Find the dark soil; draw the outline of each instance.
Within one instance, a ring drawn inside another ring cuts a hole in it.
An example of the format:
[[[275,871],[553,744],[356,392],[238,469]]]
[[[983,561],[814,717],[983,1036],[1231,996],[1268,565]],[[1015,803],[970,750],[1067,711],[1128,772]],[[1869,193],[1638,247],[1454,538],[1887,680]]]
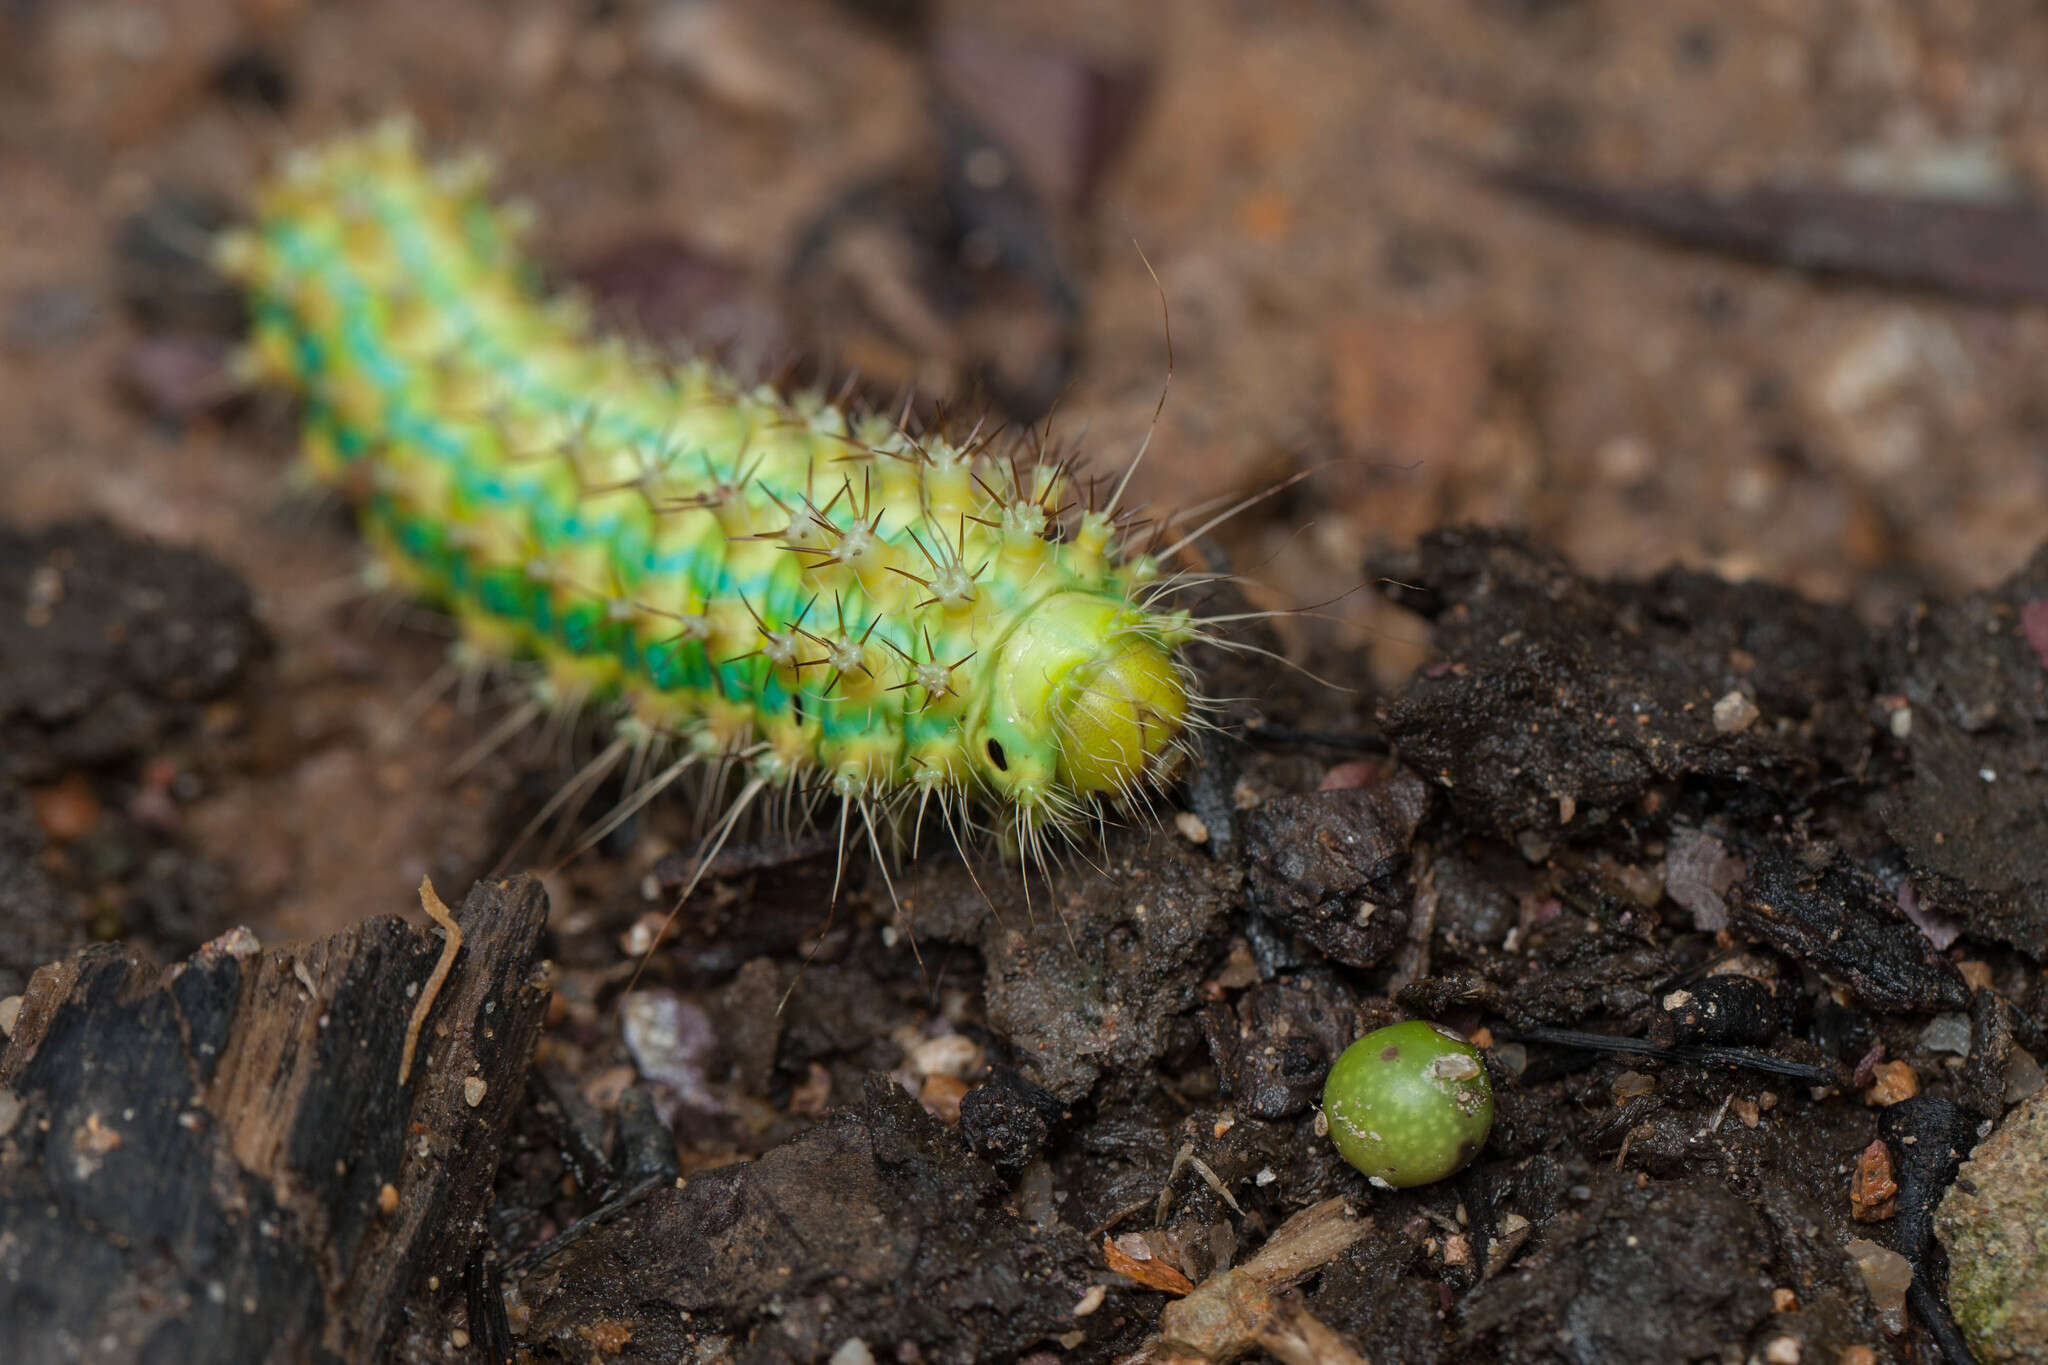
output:
[[[272,1207],[308,1260],[244,1264],[252,1301],[332,1306],[222,1334],[174,1311],[148,1334],[117,1326],[103,1297],[50,1298],[42,1274],[117,1252],[95,1275],[142,1284],[239,1258],[240,1214],[174,1237],[162,1270],[118,1252],[171,1234],[142,1225],[153,1199],[189,1200],[187,1160],[79,1173],[42,1140],[100,1114],[148,1109],[151,1086],[240,1042],[231,1003],[82,1017],[60,1035],[126,1059],[83,1074],[45,1018],[67,989],[96,1010],[95,956],[40,978],[8,1062],[19,1110],[0,1146],[0,1178],[15,1206],[67,1210],[10,1274],[34,1359],[69,1331],[244,1358],[258,1338],[291,1352],[398,1339],[423,1359],[453,1332],[508,1334],[530,1353],[659,1360],[722,1351],[762,1360],[827,1356],[850,1339],[931,1359],[1108,1358],[1138,1350],[1158,1324],[1159,1292],[1110,1272],[1103,1238],[1130,1236],[1195,1285],[1242,1259],[1294,1210],[1343,1195],[1371,1225],[1302,1286],[1301,1309],[1376,1360],[1703,1359],[1789,1335],[1826,1358],[1859,1343],[1910,1360],[1917,1337],[1887,1336],[1849,1262],[1848,1165],[1880,1132],[1866,1068],[1876,1052],[1910,1063],[1931,1103],[1973,1128],[2004,1112],[2006,1062],[2047,1008],[2037,971],[1998,940],[2041,941],[2039,890],[1991,879],[1927,901],[1963,924],[1945,953],[1901,909],[1899,887],[1933,885],[1889,823],[1918,766],[1880,697],[1912,694],[1913,643],[1960,616],[1998,657],[1998,621],[2019,641],[2032,573],[1981,601],[1916,610],[1896,632],[1872,631],[1790,595],[1690,575],[1593,583],[1509,535],[1435,534],[1393,577],[1441,627],[1446,659],[1376,710],[1389,758],[1332,767],[1315,740],[1273,740],[1334,719],[1309,685],[1219,752],[1238,813],[1198,846],[1176,830],[1125,836],[1038,888],[949,856],[925,856],[900,873],[901,915],[869,874],[821,926],[831,853],[728,856],[645,977],[611,941],[648,904],[608,857],[577,865],[571,895],[600,907],[550,929],[556,1000],[526,1099],[448,1157],[470,1182],[498,1168],[488,1215],[378,1292],[410,1301],[407,1319],[344,1312],[365,1254],[345,1225],[373,1195],[362,1160],[400,1176],[404,1158],[350,1151],[334,1190],[303,1160],[296,1178],[323,1209]],[[81,911],[71,833],[49,787],[24,787],[50,760],[124,793],[137,755],[194,743],[195,697],[252,697],[256,649],[243,595],[209,562],[82,525],[12,542],[20,582],[61,561],[73,586],[38,620],[54,641],[105,639],[108,606],[154,591],[168,645],[39,653],[39,695],[123,698],[124,731],[79,758],[75,707],[19,715],[9,924],[22,953],[55,952]],[[1499,1117],[1483,1156],[1445,1185],[1404,1192],[1370,1189],[1314,1130],[1321,1076],[1351,1037],[1412,1012],[1484,1031]],[[2020,753],[2034,736],[2040,683],[2013,666],[2010,687],[1908,704],[1915,724],[2008,728]],[[388,1064],[406,1010],[342,998],[422,973],[363,960],[329,1010]],[[2033,819],[2026,782],[1981,783],[2012,808],[1968,790],[1949,827]],[[1728,879],[1670,896],[1680,832],[1711,840]],[[1930,1015],[1966,1016],[1973,1046],[1959,1065],[1924,1045]],[[181,841],[100,816],[90,837],[154,843],[175,862]],[[472,1259],[507,1288],[506,1320],[454,1272]],[[1714,702],[1734,690],[1758,710],[1743,730],[1716,731]],[[154,937],[174,948],[224,913],[218,891],[201,918]],[[347,1119],[360,1134],[399,1133],[398,1112]],[[138,1133],[118,1147],[153,1164],[171,1150]],[[1943,823],[1924,795],[1911,802],[1921,829]],[[1323,770],[1345,785],[1293,795]]]
[[[0,869],[0,993],[19,994],[32,970],[93,934],[123,936],[177,949],[211,935],[226,912],[227,876],[174,837],[176,803],[195,794],[179,753],[234,723],[233,692],[262,650],[263,636],[252,614],[249,592],[237,576],[203,554],[125,539],[103,524],[86,523],[27,533],[0,525],[0,600],[12,605],[0,621]]]
[[[1945,1325],[1927,1210],[2048,1041],[2048,552],[2038,553],[2040,319],[1970,276],[1970,305],[1688,256],[1550,221],[1474,172],[1500,155],[1573,164],[1586,184],[1831,176],[1885,111],[1925,104],[1976,130],[1967,88],[2032,69],[2048,30],[1990,3],[1971,25],[1878,4],[1858,12],[1887,61],[1775,6],[1494,3],[1172,7],[1116,25],[1023,6],[653,4],[554,7],[56,6],[0,2],[0,310],[0,774],[0,999],[22,995],[0,1079],[0,1354],[11,1360],[1149,1360],[1602,1361],[1939,1359]],[[637,960],[695,865],[691,803],[662,803],[563,869],[554,855],[609,801],[519,842],[590,737],[500,751],[449,777],[498,712],[423,693],[446,639],[433,619],[361,605],[347,518],[284,493],[292,414],[227,379],[238,313],[193,244],[230,216],[273,143],[341,128],[402,102],[441,139],[495,149],[543,209],[542,259],[634,328],[767,368],[858,368],[879,403],[914,381],[933,401],[1092,430],[1113,451],[1146,428],[1167,366],[1157,290],[1120,260],[1135,226],[1172,308],[1176,385],[1146,478],[1161,503],[1240,495],[1326,459],[1339,465],[1199,548],[1262,572],[1259,606],[1375,589],[1254,636],[1338,685],[1216,650],[1196,660],[1225,722],[1153,828],[1119,829],[1043,880],[931,832],[893,882],[855,855],[836,904],[833,829],[729,845],[642,973]],[[1316,1132],[1323,1075],[1355,1036],[1421,1015],[1481,1042],[1498,1114],[1480,1158],[1436,1187],[1374,1189]],[[435,944],[393,920],[424,875],[464,908],[465,945],[407,1091],[387,1081]],[[2015,110],[2000,131],[1887,149],[2028,181],[2048,124]],[[1922,1266],[1910,1312],[1888,1319],[1842,1248],[1866,1237]],[[1940,242],[1916,217],[1860,276],[1941,291]],[[1710,195],[1591,214],[1711,247]],[[1899,1173],[1895,1213],[1856,1222],[1850,1174],[1876,1139]],[[1276,1229],[1334,1198],[1341,1206],[1297,1263]],[[1269,1330],[1231,1335],[1216,1304],[1258,1302]],[[1025,170],[991,185],[989,146]],[[1752,231],[1742,250],[1802,265]]]

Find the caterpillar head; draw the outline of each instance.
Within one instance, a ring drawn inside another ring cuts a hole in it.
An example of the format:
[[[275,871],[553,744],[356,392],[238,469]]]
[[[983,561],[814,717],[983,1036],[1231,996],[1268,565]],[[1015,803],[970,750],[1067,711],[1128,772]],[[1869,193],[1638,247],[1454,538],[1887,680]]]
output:
[[[1080,799],[1097,795],[1131,796],[1155,786],[1172,772],[1189,707],[1188,685],[1173,657],[1176,632],[1167,618],[1147,618],[1114,599],[1089,591],[1058,592],[1035,605],[995,652],[987,703],[971,732],[972,758],[986,783],[1033,825],[1057,819]]]

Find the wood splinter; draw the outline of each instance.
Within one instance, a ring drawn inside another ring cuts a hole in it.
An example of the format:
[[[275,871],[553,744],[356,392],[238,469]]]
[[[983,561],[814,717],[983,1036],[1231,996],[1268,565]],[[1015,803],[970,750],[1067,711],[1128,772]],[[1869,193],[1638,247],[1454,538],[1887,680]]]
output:
[[[438,995],[449,975],[462,943],[462,934],[453,916],[436,892],[429,877],[423,877],[419,890],[422,909],[434,923],[443,929],[445,936],[441,952],[414,1008],[405,1034],[397,1083],[402,1087],[408,1080],[420,1033]]]
[[[1259,1350],[1286,1365],[1369,1365],[1340,1334],[1312,1316],[1297,1297],[1287,1292],[1348,1249],[1371,1229],[1371,1220],[1358,1217],[1343,1197],[1335,1197],[1298,1212],[1279,1227],[1260,1250],[1242,1264],[1214,1274],[1189,1294],[1164,1306],[1158,1331],[1133,1354],[1125,1357],[1121,1365],[1225,1365]]]

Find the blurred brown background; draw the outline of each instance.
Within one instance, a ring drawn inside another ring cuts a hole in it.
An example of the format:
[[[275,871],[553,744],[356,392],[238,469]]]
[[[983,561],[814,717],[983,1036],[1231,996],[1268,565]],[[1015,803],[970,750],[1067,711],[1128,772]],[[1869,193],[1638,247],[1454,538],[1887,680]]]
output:
[[[2036,6],[1847,0],[1362,0],[1289,3],[787,3],[783,0],[530,4],[12,1],[0,9],[0,304],[6,323],[0,434],[10,512],[35,518],[86,503],[168,535],[222,544],[268,493],[241,464],[211,475],[113,401],[108,383],[136,339],[114,300],[113,226],[169,188],[237,197],[279,148],[409,109],[441,147],[487,149],[540,211],[540,253],[567,273],[651,241],[734,271],[696,311],[778,308],[773,358],[822,353],[888,389],[909,378],[941,397],[987,367],[1044,387],[1058,318],[1026,328],[1014,314],[1057,310],[1026,282],[934,290],[918,253],[960,244],[914,220],[943,186],[947,130],[968,121],[1008,159],[966,156],[963,185],[1020,180],[1036,200],[996,235],[1041,235],[1079,314],[1056,427],[1115,465],[1143,431],[1167,365],[1158,300],[1133,240],[1157,270],[1174,317],[1175,383],[1143,491],[1164,505],[1251,490],[1304,465],[1344,459],[1292,508],[1278,575],[1337,585],[1368,548],[1462,517],[1527,523],[1595,571],[1694,561],[1840,598],[1892,564],[1944,584],[1983,584],[2016,565],[2043,527],[2040,375],[2048,339],[2039,313],[1727,262],[1560,220],[1475,178],[1480,168],[1536,164],[1611,183],[1733,188],[1784,181],[1994,198],[2025,194],[2048,165],[2048,24]]]

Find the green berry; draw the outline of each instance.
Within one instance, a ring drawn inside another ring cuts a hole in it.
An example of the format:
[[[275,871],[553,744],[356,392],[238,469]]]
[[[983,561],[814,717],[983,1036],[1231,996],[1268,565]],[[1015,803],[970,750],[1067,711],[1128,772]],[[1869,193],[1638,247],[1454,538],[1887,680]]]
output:
[[[1451,1030],[1422,1021],[1411,1021],[1376,1030],[1350,1045],[1334,1064],[1325,1084],[1323,1107],[1330,1135],[1344,1159],[1377,1183],[1400,1188],[1438,1181],[1464,1167],[1482,1148],[1494,1118],[1490,1084],[1479,1051]]]

